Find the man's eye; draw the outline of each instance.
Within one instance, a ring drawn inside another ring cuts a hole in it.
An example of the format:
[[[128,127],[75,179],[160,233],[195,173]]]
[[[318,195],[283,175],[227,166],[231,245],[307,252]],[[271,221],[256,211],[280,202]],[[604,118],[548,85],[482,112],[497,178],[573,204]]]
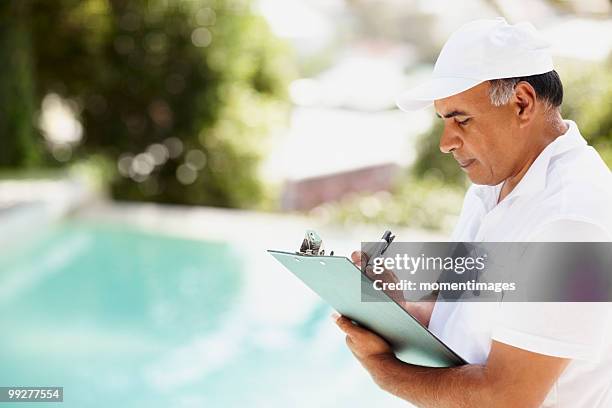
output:
[[[472,118],[466,118],[465,120],[461,121],[457,121],[457,124],[461,126],[463,126],[467,124],[471,119]]]

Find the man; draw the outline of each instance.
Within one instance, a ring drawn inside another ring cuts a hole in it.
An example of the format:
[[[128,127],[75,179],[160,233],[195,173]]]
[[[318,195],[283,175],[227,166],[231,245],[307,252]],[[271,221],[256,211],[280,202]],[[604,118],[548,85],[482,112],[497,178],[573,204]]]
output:
[[[400,97],[398,104],[403,110],[417,109],[433,103],[436,113],[445,123],[440,142],[441,151],[452,155],[473,183],[466,195],[459,220],[452,237],[452,241],[612,241],[612,178],[610,171],[593,148],[582,138],[575,123],[563,120],[559,111],[563,96],[562,84],[554,69],[547,45],[529,23],[510,25],[503,19],[474,21],[461,28],[450,37],[439,55],[431,80]],[[490,304],[459,302],[429,302],[409,305],[414,315],[436,335],[471,364],[453,368],[429,368],[410,365],[398,360],[382,338],[338,315],[333,317],[346,335],[347,345],[381,388],[420,407],[612,407],[612,345],[610,308],[607,303]],[[353,253],[354,262],[360,264],[360,253]]]

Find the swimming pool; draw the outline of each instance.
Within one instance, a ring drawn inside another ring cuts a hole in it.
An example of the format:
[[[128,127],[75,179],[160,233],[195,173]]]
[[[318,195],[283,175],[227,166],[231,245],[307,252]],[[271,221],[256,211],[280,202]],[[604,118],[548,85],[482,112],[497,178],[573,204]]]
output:
[[[381,392],[369,379],[345,347],[343,337],[329,319],[330,309],[261,251],[228,242],[191,240],[157,234],[118,224],[72,221],[65,222],[0,252],[0,386],[64,386],[64,402],[44,406],[73,407],[337,407],[407,406],[398,400]]]

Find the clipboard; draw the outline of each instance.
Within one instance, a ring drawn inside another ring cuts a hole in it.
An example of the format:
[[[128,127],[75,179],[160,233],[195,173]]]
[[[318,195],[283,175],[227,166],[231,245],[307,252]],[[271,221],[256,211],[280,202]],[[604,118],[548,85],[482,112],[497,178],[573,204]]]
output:
[[[342,256],[309,255],[275,250],[267,250],[271,255],[341,314],[383,337],[391,346],[400,360],[410,364],[431,367],[452,367],[468,363],[447,346],[384,292],[374,290],[370,279],[346,257]],[[370,300],[363,302],[362,296]],[[371,288],[371,292],[367,294],[367,288]]]

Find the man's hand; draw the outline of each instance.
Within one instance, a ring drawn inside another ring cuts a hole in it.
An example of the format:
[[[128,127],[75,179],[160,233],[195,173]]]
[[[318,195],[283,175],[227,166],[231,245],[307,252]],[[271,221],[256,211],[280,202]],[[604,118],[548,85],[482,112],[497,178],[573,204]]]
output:
[[[395,357],[393,351],[388,343],[382,338],[373,332],[366,329],[354,323],[346,317],[342,316],[335,312],[332,317],[340,328],[346,335],[346,342],[350,350],[361,363],[367,368],[368,364],[371,359],[387,356]]]
[[[421,407],[443,408],[448,407],[479,407],[484,406],[504,408],[509,407],[535,408],[540,406],[553,385],[571,360],[538,354],[493,341],[488,361],[483,365],[470,364],[451,368],[433,368],[417,366],[405,363],[396,358],[388,343],[378,335],[354,323],[344,316],[333,314],[336,323],[347,335],[346,342],[351,351],[371,376],[375,383],[384,390]]]
[[[433,294],[428,298],[413,302],[406,301],[402,290],[385,290],[384,292],[398,304],[420,322],[423,326],[428,327],[431,316],[437,295]],[[386,283],[395,283],[400,282],[393,271],[386,269],[380,274],[375,274],[372,267],[368,266],[365,270],[365,274],[372,279],[379,279]],[[368,262],[368,255],[361,251],[354,251],[351,255],[351,261],[358,267],[363,270],[362,265]]]
[[[365,272],[366,276],[374,280],[380,280],[385,283],[398,283],[399,280],[393,271],[391,271],[385,268],[382,273],[378,274],[374,273],[372,266],[363,267],[368,261],[368,255],[361,251],[354,251],[351,255],[352,262],[363,271]],[[399,304],[403,306],[406,302],[404,295],[402,290],[385,290],[383,291]]]

